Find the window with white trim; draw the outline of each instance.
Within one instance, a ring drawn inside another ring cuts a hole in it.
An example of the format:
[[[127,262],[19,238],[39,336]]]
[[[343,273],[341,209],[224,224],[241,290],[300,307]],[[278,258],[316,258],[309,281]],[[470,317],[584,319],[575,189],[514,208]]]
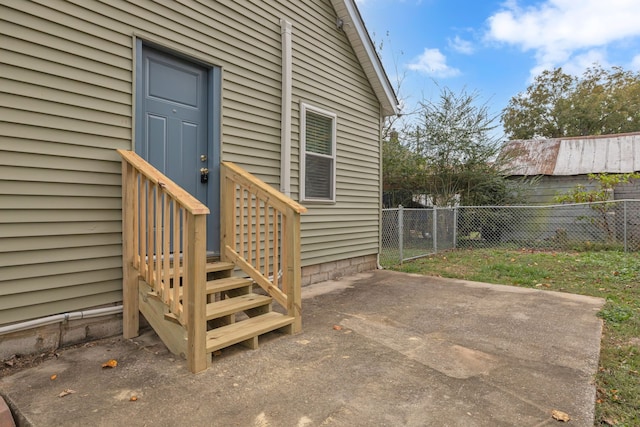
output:
[[[301,104],[301,155],[300,200],[310,202],[335,202],[336,148],[336,127],[337,115],[305,104]]]

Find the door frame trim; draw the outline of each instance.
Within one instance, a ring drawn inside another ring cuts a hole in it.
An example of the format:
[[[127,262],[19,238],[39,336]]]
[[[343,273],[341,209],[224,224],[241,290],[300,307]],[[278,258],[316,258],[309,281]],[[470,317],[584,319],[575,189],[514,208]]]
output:
[[[142,58],[144,48],[150,48],[198,65],[207,69],[208,88],[207,99],[207,162],[206,166],[210,171],[210,175],[217,177],[217,183],[220,179],[221,145],[222,97],[222,68],[158,44],[144,40],[139,37],[134,37],[135,41],[133,88],[134,94],[133,99],[134,103],[133,112],[134,140],[131,146],[136,153],[140,153],[142,149],[142,131],[143,127],[139,122],[143,117],[142,107],[144,103],[144,89],[141,85],[144,66]],[[207,194],[208,206],[211,212],[207,217],[207,255],[220,255],[220,185],[207,185]]]

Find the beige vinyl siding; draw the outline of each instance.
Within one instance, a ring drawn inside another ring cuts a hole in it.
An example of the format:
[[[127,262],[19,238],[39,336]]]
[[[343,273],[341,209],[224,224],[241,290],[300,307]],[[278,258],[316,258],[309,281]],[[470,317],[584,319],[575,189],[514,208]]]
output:
[[[103,56],[98,41],[89,36],[82,38],[84,45],[56,36],[57,32],[73,39],[81,36],[73,30],[61,27],[58,23],[8,8],[2,8],[0,28],[1,37],[0,122],[0,286],[0,324],[57,313],[79,309],[120,300],[120,185],[119,168],[113,148],[129,146],[131,122],[130,89],[130,64],[112,55]],[[27,2],[14,2],[15,7],[38,7]],[[103,57],[101,65],[95,65],[93,58]]]
[[[294,141],[299,141],[299,101],[337,114],[336,203],[332,205],[305,203],[309,211],[302,217],[302,230],[303,266],[378,253],[379,237],[380,170],[380,151],[379,138],[380,108],[379,103],[344,33],[335,28],[336,16],[329,2],[314,2],[314,7],[297,10],[304,19],[293,22],[292,36],[294,53],[293,66],[294,103],[293,122]],[[297,196],[299,176],[295,161],[292,173],[292,192]],[[300,154],[296,145],[293,151],[295,159]]]
[[[232,3],[235,11],[212,3],[205,5],[191,1],[188,7],[175,2],[112,2],[108,4],[84,1],[73,2],[13,2],[0,7],[0,191],[0,324],[121,301],[121,217],[120,163],[115,148],[132,148],[134,34],[224,68],[224,149],[242,160],[249,139],[251,162],[261,164],[261,150],[270,160],[262,175],[276,184],[279,173],[279,24],[276,18],[267,23],[254,12],[237,13],[247,5]],[[270,40],[254,44],[251,39]],[[245,29],[241,23],[253,20]]]
[[[379,150],[378,146],[379,104],[344,34],[335,27],[336,17],[329,0],[280,1],[244,0],[230,2],[115,0],[108,2],[85,0],[58,1],[40,0],[31,2],[3,2],[0,6],[0,242],[0,324],[4,324],[121,301],[121,213],[120,164],[115,148],[131,149],[134,121],[134,37],[153,43],[208,64],[222,67],[222,158],[237,163],[279,189],[280,164],[281,52],[280,18],[293,22],[294,81],[292,183],[297,198],[298,178],[299,104],[300,100],[338,114],[336,204],[329,206],[308,205],[310,211],[303,219],[303,261],[304,265],[378,252]]]
[[[227,8],[214,3],[184,2],[133,2],[115,1],[108,4],[93,1],[43,2],[14,2],[1,6],[0,21],[0,224],[0,324],[121,301],[121,267],[120,164],[115,148],[132,148],[134,34],[224,69],[224,97],[223,140],[225,157],[247,166],[253,164],[263,179],[277,186],[279,174],[280,67],[279,18],[272,16],[264,19],[249,2],[231,2]]]

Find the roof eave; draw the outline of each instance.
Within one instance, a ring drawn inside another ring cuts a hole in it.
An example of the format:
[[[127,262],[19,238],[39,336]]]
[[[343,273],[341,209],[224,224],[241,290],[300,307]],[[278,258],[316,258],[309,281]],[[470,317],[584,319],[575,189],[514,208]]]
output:
[[[399,115],[398,101],[394,90],[390,82],[363,21],[354,0],[331,0],[338,17],[343,21],[343,30],[354,49],[356,55],[363,67],[365,73],[381,105],[381,111],[383,116]]]

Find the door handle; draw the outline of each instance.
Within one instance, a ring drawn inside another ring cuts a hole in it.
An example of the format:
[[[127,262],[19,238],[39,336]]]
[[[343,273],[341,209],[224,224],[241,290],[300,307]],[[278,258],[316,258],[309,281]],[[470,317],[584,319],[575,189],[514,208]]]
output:
[[[208,168],[201,168],[200,171],[201,176],[200,177],[201,183],[206,183],[208,182],[209,170]]]

